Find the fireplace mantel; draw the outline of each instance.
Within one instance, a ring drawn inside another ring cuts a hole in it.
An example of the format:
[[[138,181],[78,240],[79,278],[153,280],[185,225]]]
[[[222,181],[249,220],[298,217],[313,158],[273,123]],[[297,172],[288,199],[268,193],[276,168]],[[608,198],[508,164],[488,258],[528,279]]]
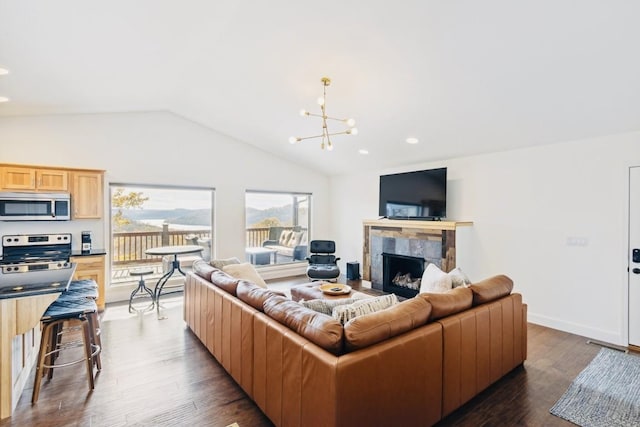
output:
[[[363,278],[372,282],[372,287],[377,288],[382,286],[380,270],[382,252],[390,252],[388,245],[399,246],[396,252],[400,255],[424,256],[425,260],[439,264],[441,269],[448,272],[456,267],[456,231],[462,227],[468,227],[474,224],[470,221],[431,221],[376,219],[363,221],[364,234],[363,257]],[[376,245],[372,244],[372,239],[378,239]],[[422,252],[417,255],[414,251]]]
[[[362,224],[366,227],[398,228],[422,229],[431,230],[456,230],[458,227],[474,225],[472,221],[433,221],[411,220],[374,219],[370,220],[364,220]]]

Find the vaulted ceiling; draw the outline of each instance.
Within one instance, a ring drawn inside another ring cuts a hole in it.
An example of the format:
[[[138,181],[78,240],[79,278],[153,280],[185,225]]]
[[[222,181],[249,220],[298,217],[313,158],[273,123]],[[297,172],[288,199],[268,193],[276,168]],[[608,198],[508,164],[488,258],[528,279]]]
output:
[[[11,73],[0,77],[0,94],[12,99],[0,106],[0,116],[166,110],[271,153],[329,174],[345,173],[354,168],[380,168],[640,130],[640,2],[629,0],[580,0],[387,1],[369,0],[311,2],[302,0],[134,0],[87,1],[83,0],[0,0],[0,67],[7,67]],[[320,120],[297,114],[303,108],[320,113],[315,99],[323,92],[320,78],[327,75],[333,82],[327,90],[327,114],[357,119],[358,136],[335,136],[333,152],[321,151],[317,139],[289,145],[288,137],[320,134]],[[421,142],[412,146],[404,141],[413,136]],[[369,150],[369,155],[358,154],[359,149]]]

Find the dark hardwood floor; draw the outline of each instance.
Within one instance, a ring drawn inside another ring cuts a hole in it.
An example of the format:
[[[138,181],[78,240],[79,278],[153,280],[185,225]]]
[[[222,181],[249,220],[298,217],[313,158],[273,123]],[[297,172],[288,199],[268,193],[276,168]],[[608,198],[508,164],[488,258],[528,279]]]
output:
[[[182,298],[166,299],[164,313],[169,318],[158,321],[154,311],[143,314],[128,314],[126,304],[109,304],[102,317],[103,369],[97,377],[95,390],[90,394],[82,365],[57,369],[51,381],[44,380],[38,403],[31,406],[33,374],[21,397],[13,417],[0,421],[0,426],[187,426],[226,426],[237,421],[240,427],[272,426],[269,421],[227,374],[182,322]],[[438,424],[438,426],[572,426],[572,424],[549,414],[548,410],[564,392],[575,377],[592,359],[601,347],[588,343],[586,338],[530,324],[528,332],[528,358],[523,367],[518,368]],[[281,289],[304,281],[303,277],[269,283]]]

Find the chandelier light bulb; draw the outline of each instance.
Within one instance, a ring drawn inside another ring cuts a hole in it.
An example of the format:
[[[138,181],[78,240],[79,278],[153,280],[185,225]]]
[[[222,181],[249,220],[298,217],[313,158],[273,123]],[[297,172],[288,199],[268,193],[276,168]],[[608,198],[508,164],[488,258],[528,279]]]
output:
[[[298,138],[293,136],[289,138],[289,142],[290,144],[294,144],[300,141],[300,138]]]
[[[319,97],[317,100],[317,104],[321,106],[324,105],[325,101],[324,97]]]
[[[299,113],[302,117],[303,116],[309,115],[309,112],[303,109],[301,109]]]
[[[353,128],[349,130],[349,134],[353,135],[357,135],[358,134],[358,130],[357,128]]]
[[[365,149],[360,149],[358,152],[363,155],[365,155],[369,154],[369,151]]]
[[[9,98],[8,97],[0,96],[0,103],[8,102],[9,100]]]
[[[9,74],[9,70],[4,68],[0,67],[0,75],[4,75]]]
[[[333,151],[333,147],[334,148],[330,140],[327,145],[327,150],[329,151]]]
[[[350,127],[356,126],[355,125],[355,119],[351,118],[350,118],[346,120],[346,124]]]

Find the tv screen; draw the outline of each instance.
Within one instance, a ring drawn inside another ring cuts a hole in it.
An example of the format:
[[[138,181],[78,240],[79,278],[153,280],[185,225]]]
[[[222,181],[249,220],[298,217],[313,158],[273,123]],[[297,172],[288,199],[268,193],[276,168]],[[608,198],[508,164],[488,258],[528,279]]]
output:
[[[379,209],[379,216],[394,219],[414,219],[439,220],[446,217],[447,168],[439,168],[380,176]]]

